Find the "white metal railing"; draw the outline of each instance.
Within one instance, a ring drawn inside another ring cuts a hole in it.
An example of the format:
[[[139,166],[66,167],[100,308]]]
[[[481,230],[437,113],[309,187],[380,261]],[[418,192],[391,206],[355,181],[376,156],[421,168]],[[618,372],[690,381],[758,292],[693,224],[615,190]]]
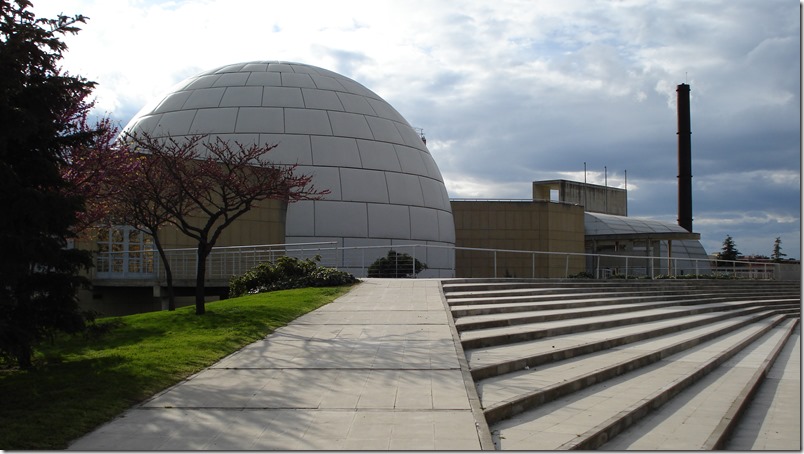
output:
[[[277,257],[287,255],[299,258],[318,257],[320,265],[347,271],[358,277],[368,277],[373,263],[393,250],[408,256],[397,255],[392,266],[396,277],[416,277],[415,267],[416,259],[430,266],[430,270],[420,273],[422,277],[455,277],[456,270],[463,277],[491,278],[506,277],[529,278],[555,278],[584,277],[600,279],[611,278],[651,278],[688,276],[697,278],[703,276],[758,279],[778,279],[779,265],[774,263],[704,259],[511,250],[475,248],[423,244],[341,247],[334,242],[218,247],[213,249],[207,258],[206,279],[227,281],[232,277],[240,275],[261,263],[275,261]],[[118,275],[98,273],[98,277],[137,278],[152,278],[164,282],[164,268],[156,251],[138,251],[143,266]],[[174,279],[194,279],[197,271],[197,250],[192,248],[166,250]],[[128,263],[119,251],[96,255],[96,265],[107,267],[112,263]],[[461,262],[456,268],[456,254],[460,254]],[[430,257],[441,263],[427,263]]]

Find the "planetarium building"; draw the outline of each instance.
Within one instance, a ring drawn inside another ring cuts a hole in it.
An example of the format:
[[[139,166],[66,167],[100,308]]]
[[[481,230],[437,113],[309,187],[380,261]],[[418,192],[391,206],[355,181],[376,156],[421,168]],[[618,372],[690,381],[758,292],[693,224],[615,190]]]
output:
[[[387,253],[388,249],[367,247],[419,244],[431,246],[455,246],[455,231],[449,198],[440,172],[423,139],[393,107],[375,93],[353,80],[328,70],[304,64],[269,61],[255,61],[216,68],[185,80],[141,110],[124,129],[130,133],[145,133],[155,138],[180,138],[204,134],[210,142],[218,139],[245,144],[277,144],[269,159],[279,165],[298,165],[297,172],[312,176],[315,188],[329,190],[322,200],[297,202],[288,205],[284,225],[284,242],[289,243],[329,243],[339,248],[339,261],[348,269],[350,264],[369,263]],[[449,248],[427,247],[420,250],[417,257],[429,267],[420,277],[452,277],[454,273],[454,251]],[[244,244],[230,238],[227,245],[253,244],[258,235],[243,233]]]

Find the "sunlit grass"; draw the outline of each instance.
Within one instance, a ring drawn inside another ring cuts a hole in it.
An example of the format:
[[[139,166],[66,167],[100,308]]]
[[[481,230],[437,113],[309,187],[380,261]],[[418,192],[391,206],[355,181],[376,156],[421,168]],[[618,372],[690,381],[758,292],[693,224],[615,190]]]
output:
[[[72,441],[134,405],[246,345],[263,337],[294,319],[331,301],[348,291],[348,287],[287,290],[246,296],[207,304],[207,314],[197,317],[192,306],[178,309],[172,312],[154,312],[99,320],[100,327],[109,330],[95,338],[80,336],[62,338],[38,351],[34,371],[0,370],[0,449],[64,449]]]

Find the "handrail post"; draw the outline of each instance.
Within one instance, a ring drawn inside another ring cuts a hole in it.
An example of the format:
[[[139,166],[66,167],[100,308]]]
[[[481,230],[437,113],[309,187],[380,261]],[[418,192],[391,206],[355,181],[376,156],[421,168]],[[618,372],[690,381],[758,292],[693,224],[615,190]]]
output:
[[[569,261],[570,257],[569,254],[566,254],[565,257],[565,279],[568,278],[569,270]]]
[[[493,254],[494,272],[494,278],[497,278],[497,251],[495,250]]]
[[[415,244],[412,248],[412,264],[411,262],[412,270],[412,275],[414,279],[417,278],[416,267],[415,265],[416,261],[416,248]]]

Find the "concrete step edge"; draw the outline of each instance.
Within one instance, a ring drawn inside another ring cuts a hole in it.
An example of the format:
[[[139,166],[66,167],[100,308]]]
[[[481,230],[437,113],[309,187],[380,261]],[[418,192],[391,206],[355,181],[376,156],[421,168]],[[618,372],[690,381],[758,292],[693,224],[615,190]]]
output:
[[[739,316],[748,315],[749,318],[741,322],[739,326],[757,321],[777,313],[779,311],[770,310],[758,313],[744,310],[739,310],[734,313],[723,313],[712,317],[681,324],[673,325],[640,332],[636,334],[632,333],[594,342],[590,342],[568,348],[554,350],[546,353],[506,361],[474,368],[469,363],[471,376],[476,382],[485,379],[502,375],[529,367],[537,367],[542,365],[608,349],[644,340],[703,326]]]
[[[747,408],[750,402],[774,364],[780,353],[800,322],[800,318],[789,317],[790,321],[785,334],[754,374],[751,379],[740,392],[739,396],[732,405],[700,449],[705,450],[722,450],[734,429]]]
[[[632,425],[647,414],[663,405],[683,390],[731,358],[740,351],[763,336],[777,325],[786,319],[786,317],[779,317],[775,322],[727,350],[720,355],[697,368],[694,372],[655,392],[652,396],[613,416],[604,422],[582,434],[574,440],[558,447],[558,450],[570,449],[591,450],[596,449]]]
[[[540,329],[527,329],[510,333],[506,333],[461,340],[462,347],[466,350],[514,343],[565,334],[610,328],[625,325],[630,325],[654,321],[663,320],[702,313],[725,311],[730,312],[735,306],[720,306],[701,308],[692,308],[682,311],[665,312],[651,315],[611,319],[611,320],[586,322],[557,327]],[[752,310],[759,312],[765,308],[753,306]]]
[[[751,324],[747,323],[738,326],[732,325],[689,339],[683,340],[646,354],[599,369],[589,374],[585,374],[533,392],[521,395],[503,402],[484,408],[484,412],[487,422],[491,424],[514,416],[543,404],[593,385],[657,362],[667,357],[691,348]],[[777,321],[768,325],[772,327],[786,317],[776,315]],[[760,331],[765,332],[769,327]]]

